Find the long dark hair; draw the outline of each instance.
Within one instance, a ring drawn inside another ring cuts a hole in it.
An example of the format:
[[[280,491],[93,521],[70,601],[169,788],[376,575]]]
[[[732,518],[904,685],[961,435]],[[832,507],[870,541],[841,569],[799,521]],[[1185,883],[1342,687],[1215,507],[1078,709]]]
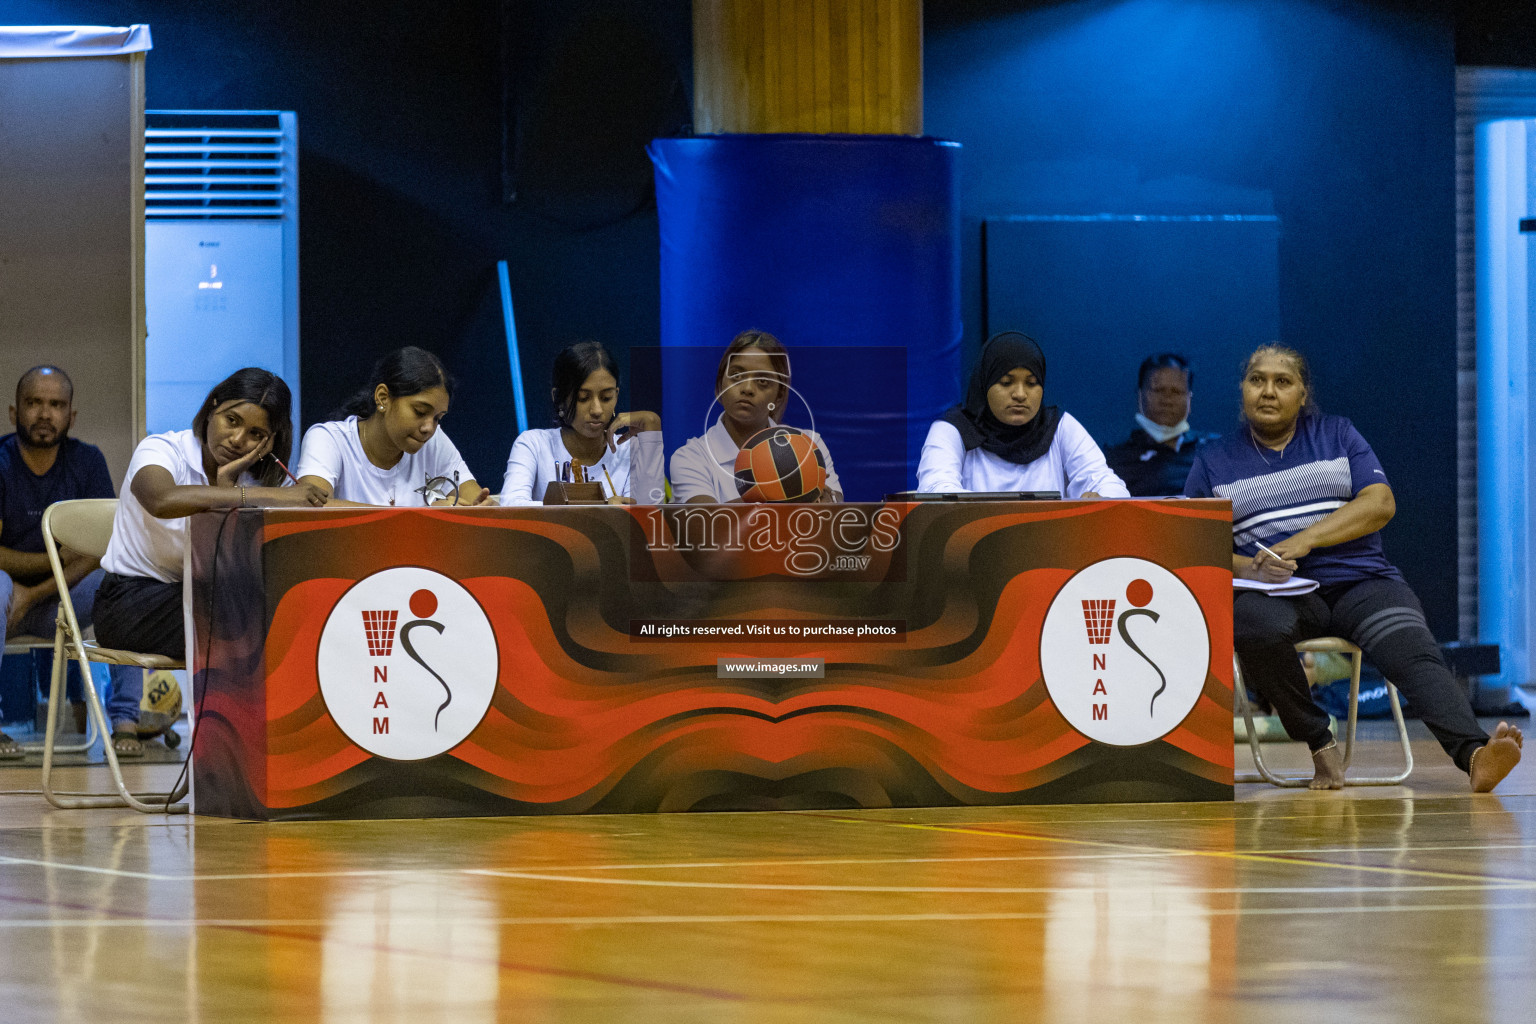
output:
[[[276,460],[287,463],[291,457],[293,434],[291,415],[292,399],[290,389],[280,377],[264,369],[248,367],[237,371],[215,386],[209,393],[193,420],[193,432],[205,445],[209,417],[218,406],[231,401],[248,402],[261,408],[266,412],[272,432],[272,448],[270,454],[252,465],[250,472],[264,487],[280,486],[286,476]]]
[[[415,346],[407,346],[386,354],[374,364],[366,385],[333,412],[329,419],[338,420],[355,415],[361,420],[370,417],[376,408],[374,395],[378,386],[383,384],[392,398],[398,398],[417,394],[435,387],[442,387],[451,399],[455,381],[438,358],[430,352]]]
[[[782,379],[778,381],[784,402],[788,400],[790,380],[790,361],[785,346],[771,333],[756,329],[749,329],[741,332],[733,338],[722,357],[717,370],[716,385],[717,397],[726,390],[724,381],[732,359],[735,355],[750,349],[762,351],[768,356],[774,371]]]
[[[618,363],[600,342],[587,341],[575,344],[561,351],[554,359],[552,370],[552,405],[555,424],[562,427],[570,424],[574,418],[577,394],[588,377],[597,370],[608,370],[617,384],[619,377]]]

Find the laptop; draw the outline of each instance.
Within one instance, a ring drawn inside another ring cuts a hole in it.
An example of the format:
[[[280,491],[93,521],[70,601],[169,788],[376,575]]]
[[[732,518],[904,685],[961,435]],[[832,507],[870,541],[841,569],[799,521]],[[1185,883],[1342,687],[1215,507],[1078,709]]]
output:
[[[886,502],[930,502],[935,501],[978,502],[1061,500],[1061,493],[1057,491],[966,492],[930,492],[904,491],[885,495]]]

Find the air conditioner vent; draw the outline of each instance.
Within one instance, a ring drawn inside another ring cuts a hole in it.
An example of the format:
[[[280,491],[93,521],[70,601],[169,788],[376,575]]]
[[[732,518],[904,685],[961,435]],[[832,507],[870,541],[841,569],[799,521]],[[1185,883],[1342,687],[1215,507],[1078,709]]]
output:
[[[146,115],[145,198],[147,219],[247,217],[282,217],[295,184],[291,169],[297,165],[288,149],[293,142],[283,131],[278,113],[244,113],[148,111]]]

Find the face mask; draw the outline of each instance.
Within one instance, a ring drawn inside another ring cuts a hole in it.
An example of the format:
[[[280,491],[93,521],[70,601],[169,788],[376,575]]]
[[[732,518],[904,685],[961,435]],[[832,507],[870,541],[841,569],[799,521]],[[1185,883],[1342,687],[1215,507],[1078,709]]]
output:
[[[1155,422],[1138,412],[1134,417],[1141,428],[1158,443],[1165,443],[1186,433],[1190,428],[1187,418],[1182,420],[1174,426],[1165,426]]]

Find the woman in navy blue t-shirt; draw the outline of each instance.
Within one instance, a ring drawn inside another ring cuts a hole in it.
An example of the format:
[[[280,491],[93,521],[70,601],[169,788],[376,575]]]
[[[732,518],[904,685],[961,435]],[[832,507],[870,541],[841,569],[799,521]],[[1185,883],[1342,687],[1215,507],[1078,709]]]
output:
[[[1329,717],[1313,700],[1293,644],[1306,639],[1335,634],[1353,641],[1406,696],[1455,763],[1469,774],[1473,791],[1490,791],[1521,759],[1521,730],[1501,722],[1491,739],[1478,725],[1467,699],[1444,664],[1416,596],[1384,554],[1379,530],[1395,515],[1395,500],[1380,462],[1347,418],[1319,413],[1312,401],[1310,373],[1303,357],[1293,349],[1266,344],[1249,357],[1242,384],[1243,426],[1199,451],[1185,486],[1186,496],[1227,498],[1233,505],[1234,575],[1276,583],[1297,574],[1318,581],[1319,589],[1298,597],[1279,597],[1255,591],[1237,592],[1234,604],[1234,642],[1247,681],[1274,708],[1290,736],[1307,742],[1315,763],[1314,789],[1337,789],[1343,785],[1342,760],[1330,730]]]

